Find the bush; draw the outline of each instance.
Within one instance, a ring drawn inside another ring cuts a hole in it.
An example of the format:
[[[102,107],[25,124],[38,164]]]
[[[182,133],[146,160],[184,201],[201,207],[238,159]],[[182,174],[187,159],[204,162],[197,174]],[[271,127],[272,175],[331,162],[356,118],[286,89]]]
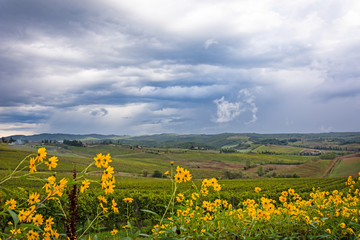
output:
[[[162,178],[163,177],[163,173],[161,171],[157,170],[156,169],[152,175],[152,177],[157,178]]]

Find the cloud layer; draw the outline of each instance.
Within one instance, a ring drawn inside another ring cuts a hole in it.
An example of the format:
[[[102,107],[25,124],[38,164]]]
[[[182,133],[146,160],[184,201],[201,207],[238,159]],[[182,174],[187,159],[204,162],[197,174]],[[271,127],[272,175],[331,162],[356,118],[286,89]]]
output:
[[[193,1],[187,0],[176,3],[162,0],[148,1],[139,0],[127,1],[69,1],[51,2],[43,0],[17,0],[0,2],[0,135],[6,136],[17,133],[27,134],[44,132],[124,134],[136,135],[168,132],[183,133],[254,132],[310,132],[333,131],[359,131],[360,89],[360,16],[360,2],[355,0],[315,1],[234,1]]]

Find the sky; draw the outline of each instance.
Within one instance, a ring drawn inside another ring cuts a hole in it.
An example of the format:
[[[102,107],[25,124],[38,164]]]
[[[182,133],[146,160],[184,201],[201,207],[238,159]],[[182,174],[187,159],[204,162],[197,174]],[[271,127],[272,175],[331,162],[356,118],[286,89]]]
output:
[[[304,133],[360,131],[360,1],[356,0],[183,0],[179,1],[159,0],[101,0],[54,1],[42,0],[0,0],[0,135],[50,133],[139,135],[166,133],[192,134],[241,133]]]

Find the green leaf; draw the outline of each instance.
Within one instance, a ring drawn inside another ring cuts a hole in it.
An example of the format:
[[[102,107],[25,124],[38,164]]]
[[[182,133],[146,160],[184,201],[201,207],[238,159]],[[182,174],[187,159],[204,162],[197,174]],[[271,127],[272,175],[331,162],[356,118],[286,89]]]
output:
[[[124,237],[119,240],[131,240],[131,237]]]
[[[19,224],[19,219],[16,213],[11,210],[12,209],[7,209],[7,210],[10,214],[14,221],[15,227],[16,229],[18,222]]]
[[[152,211],[144,209],[141,209],[141,211],[155,215],[159,217],[160,217],[159,214],[156,213]]]
[[[40,232],[43,232],[43,230],[39,227],[35,225],[31,224],[26,224],[24,223],[20,226],[29,228],[34,229],[35,229]]]

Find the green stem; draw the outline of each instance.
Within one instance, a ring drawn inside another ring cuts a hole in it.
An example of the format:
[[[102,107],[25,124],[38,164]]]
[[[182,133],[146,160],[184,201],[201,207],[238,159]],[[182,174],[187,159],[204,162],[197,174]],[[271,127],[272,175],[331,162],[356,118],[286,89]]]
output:
[[[95,217],[89,225],[84,231],[78,239],[82,239],[81,238],[89,229],[93,224],[98,217],[99,217],[102,212],[103,211],[99,212],[98,213],[96,217]]]
[[[172,203],[173,207],[174,205],[174,201],[177,188],[177,184],[175,182],[174,189],[174,190],[170,200],[162,217],[159,225],[161,226],[161,225],[166,214],[168,210],[171,203]]]
[[[17,170],[24,161],[28,158],[34,154],[30,154],[24,158],[17,166],[13,171],[13,172],[8,175],[7,177],[3,178],[1,182],[0,181],[0,185],[7,181],[11,179]]]

